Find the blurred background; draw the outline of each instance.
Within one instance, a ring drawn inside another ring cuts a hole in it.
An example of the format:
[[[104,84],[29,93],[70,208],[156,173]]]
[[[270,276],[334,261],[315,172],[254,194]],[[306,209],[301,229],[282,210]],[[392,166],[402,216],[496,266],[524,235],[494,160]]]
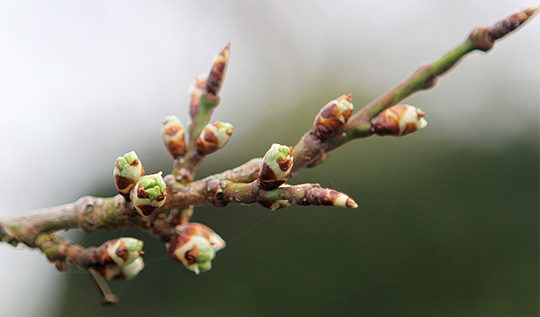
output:
[[[323,166],[303,171],[292,183],[315,182],[350,194],[361,206],[355,210],[295,206],[273,213],[259,206],[231,205],[224,209],[198,207],[192,220],[212,227],[229,245],[217,254],[212,271],[197,276],[168,258],[161,243],[147,235],[127,230],[89,234],[70,232],[67,236],[86,247],[125,235],[144,239],[146,269],[133,281],[110,283],[121,302],[112,308],[99,306],[99,294],[86,274],[72,267],[67,275],[56,271],[39,252],[4,245],[0,247],[0,316],[140,316],[144,315],[223,316],[411,315],[538,316],[538,269],[540,22],[538,18],[513,35],[497,43],[489,54],[473,53],[433,89],[405,100],[427,111],[428,128],[404,138],[374,137],[353,142],[334,152]],[[198,175],[202,177],[231,168],[263,154],[274,141],[294,146],[324,104],[343,93],[351,93],[357,109],[414,71],[422,63],[432,61],[463,41],[473,27],[491,24],[513,10],[533,4],[528,1],[491,0],[487,1],[333,1],[152,1],[0,1],[0,150],[4,180],[0,182],[1,218],[70,202],[84,195],[111,196],[115,194],[112,172],[115,157],[135,149],[148,172],[171,171],[172,161],[161,142],[160,125],[165,116],[175,114],[188,124],[188,86],[194,77],[209,70],[213,56],[228,42],[232,42],[230,63],[220,105],[212,118],[233,123],[236,131],[228,146],[205,161]]]

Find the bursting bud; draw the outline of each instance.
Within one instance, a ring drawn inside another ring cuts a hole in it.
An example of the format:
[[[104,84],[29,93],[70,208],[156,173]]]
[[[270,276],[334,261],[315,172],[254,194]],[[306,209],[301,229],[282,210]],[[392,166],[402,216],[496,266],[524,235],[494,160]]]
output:
[[[336,99],[331,101],[323,107],[316,117],[314,124],[314,132],[322,141],[330,137],[340,130],[345,124],[352,114],[353,110],[353,105],[351,101],[351,94],[347,95],[343,95]]]
[[[227,66],[229,57],[230,44],[229,42],[222,50],[218,56],[217,54],[214,58],[213,65],[206,82],[206,92],[211,95],[216,96],[218,95],[222,87],[223,80]]]
[[[144,263],[143,258],[139,257],[129,264],[128,265],[120,266],[116,264],[111,264],[103,266],[99,266],[95,268],[105,279],[110,280],[120,279],[124,280],[128,280],[136,277],[139,273],[144,267]]]
[[[225,247],[225,241],[211,229],[201,224],[195,223],[190,223],[176,226],[176,233],[167,244],[167,250],[174,259],[182,263],[187,268],[197,274],[210,270],[212,265],[210,261],[215,257],[215,253]]]
[[[181,122],[177,116],[172,115],[165,118],[162,124],[162,136],[165,146],[170,154],[171,154],[175,160],[184,155],[186,149],[186,145],[184,135],[184,128]]]
[[[124,266],[128,265],[132,263],[137,259],[145,252],[142,251],[143,245],[143,241],[132,238],[121,238],[114,240],[110,241],[106,244],[106,251],[102,257],[102,263],[114,263],[119,266]]]
[[[389,108],[383,111],[372,120],[372,124],[374,132],[379,135],[383,135],[402,136],[416,131],[420,129],[425,128],[428,124],[424,118],[425,114],[422,110],[413,106],[404,104],[405,105],[397,105]]]
[[[144,263],[141,256],[144,252],[142,251],[143,243],[142,241],[132,238],[121,238],[106,242],[96,250],[100,257],[99,262],[94,268],[104,277],[109,280],[118,279],[130,279],[136,276],[144,267]]]
[[[233,131],[233,126],[229,123],[219,121],[215,123],[206,125],[196,140],[196,145],[197,151],[201,156],[210,154],[222,148],[226,145],[229,140],[231,136]]]
[[[261,189],[267,190],[271,190],[276,188],[283,184],[288,178],[292,169],[293,161],[292,152],[293,148],[291,147],[274,143],[264,156],[259,176],[259,185]]]
[[[141,178],[131,192],[131,200],[136,211],[142,216],[149,216],[158,208],[164,205],[167,194],[167,189],[160,172],[152,175],[147,175]]]
[[[144,169],[142,165],[135,152],[132,151],[125,154],[124,156],[118,157],[115,164],[114,173],[115,184],[118,191],[121,194],[127,199],[129,199],[129,195],[131,190],[139,180],[144,174]]]

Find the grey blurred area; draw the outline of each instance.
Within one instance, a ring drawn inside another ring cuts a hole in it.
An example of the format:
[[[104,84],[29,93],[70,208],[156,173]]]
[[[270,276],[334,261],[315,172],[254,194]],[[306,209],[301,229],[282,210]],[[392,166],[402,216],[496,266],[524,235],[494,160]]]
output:
[[[428,128],[404,138],[376,137],[355,141],[334,152],[323,166],[303,171],[292,183],[315,182],[347,193],[361,205],[355,210],[295,206],[273,213],[258,206],[232,206],[222,209],[197,207],[193,220],[209,225],[229,243],[217,254],[212,271],[196,276],[168,258],[162,244],[146,234],[127,230],[91,234],[69,233],[70,238],[89,247],[120,236],[134,236],[144,240],[146,268],[135,280],[110,284],[122,300],[115,307],[100,307],[98,294],[87,274],[71,267],[68,274],[57,273],[39,252],[0,246],[0,316],[134,316],[154,314],[166,316],[327,316],[378,315],[415,316],[538,316],[538,272],[540,21],[534,20],[517,33],[497,43],[492,52],[471,54],[431,89],[405,100],[427,112]],[[434,60],[465,39],[472,27],[491,24],[512,11],[532,4],[526,1],[336,1],[159,1],[155,2],[133,1],[0,1],[0,151],[4,181],[0,183],[0,218],[73,201],[84,195],[114,196],[112,170],[115,157],[135,149],[148,172],[169,172],[173,163],[161,144],[160,123],[166,115],[175,114],[188,124],[188,86],[194,77],[209,70],[213,55],[231,41],[231,58],[220,106],[213,119],[234,123],[235,134],[226,148],[206,159],[198,176],[202,177],[233,167],[262,154],[275,142],[292,145],[311,127],[314,116],[327,101],[350,92],[358,109],[426,63]]]

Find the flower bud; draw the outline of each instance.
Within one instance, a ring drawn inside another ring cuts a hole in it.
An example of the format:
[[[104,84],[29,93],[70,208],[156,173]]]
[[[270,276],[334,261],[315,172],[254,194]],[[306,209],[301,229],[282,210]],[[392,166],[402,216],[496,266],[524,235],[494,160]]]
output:
[[[127,265],[121,266],[116,264],[112,264],[101,266],[94,267],[105,279],[110,280],[119,279],[128,280],[133,278],[138,275],[138,274],[144,267],[144,263],[143,259],[139,257],[131,263]]]
[[[129,194],[131,190],[139,180],[144,174],[144,169],[142,165],[135,152],[133,151],[127,153],[123,156],[117,158],[113,174],[114,175],[115,183],[117,189],[119,193],[123,195],[127,199],[129,199]]]
[[[180,225],[176,227],[177,232],[167,244],[167,250],[174,259],[182,263],[187,268],[198,274],[202,272],[210,270],[212,265],[211,260],[215,257],[215,253],[220,250],[225,246],[225,242],[222,238],[209,228],[201,224],[195,223],[187,223],[189,224]]]
[[[352,114],[353,110],[353,105],[351,101],[351,94],[347,95],[343,95],[336,99],[331,101],[323,107],[316,117],[314,124],[314,132],[321,140],[325,140],[333,135],[343,127]]]
[[[206,87],[206,83],[208,78],[208,74],[204,74],[195,78],[191,84],[188,91],[191,96],[190,109],[190,116],[193,120],[197,116],[199,111],[200,99],[203,93],[204,88]]]
[[[374,132],[379,135],[385,135],[402,136],[414,132],[427,126],[428,122],[424,119],[425,113],[413,106],[404,104],[405,105],[397,105],[389,108],[383,111],[372,120],[372,124]]]
[[[162,206],[165,202],[167,194],[167,189],[160,172],[152,175],[147,175],[141,178],[131,192],[131,200],[134,207],[141,216],[148,216],[152,214],[154,210]]]
[[[233,131],[233,126],[229,123],[223,122],[217,121],[219,122],[205,126],[201,133],[196,140],[196,144],[197,150],[200,155],[207,155],[212,153],[222,148],[226,145],[229,140],[231,136]]]
[[[119,266],[123,266],[128,265],[132,263],[141,256],[144,252],[142,251],[143,243],[142,241],[132,238],[122,238],[110,241],[106,244],[106,251],[103,255],[102,259],[102,263],[114,263]]]
[[[200,236],[192,236],[188,237],[183,237],[182,242],[172,252],[172,256],[183,264],[187,268],[198,274],[201,272],[207,271],[211,269],[211,261],[215,256],[215,251],[208,240]]]
[[[174,159],[177,159],[183,155],[184,155],[186,149],[186,145],[184,137],[184,128],[181,122],[178,117],[173,115],[166,117],[162,124],[162,136],[165,146]]]
[[[187,236],[191,236],[196,235],[201,236],[209,240],[213,248],[216,252],[224,248],[226,244],[224,240],[216,233],[211,229],[203,224],[197,223],[186,223],[188,224],[178,225],[176,229],[178,233]]]
[[[206,91],[210,94],[216,96],[218,95],[222,87],[223,80],[227,66],[229,57],[230,44],[229,42],[222,50],[219,55],[215,55],[212,68],[208,76],[208,79],[206,83]]]
[[[332,189],[324,188],[314,188],[309,190],[306,194],[306,204],[310,205],[331,206],[343,208],[357,208],[358,206],[356,202],[351,198],[345,194]]]
[[[288,178],[293,167],[292,147],[282,145],[274,143],[264,156],[259,176],[259,185],[261,189],[267,190],[271,190],[276,188],[283,184]]]
[[[266,200],[264,201],[259,201],[259,204],[264,207],[273,211],[285,208],[292,204],[292,203],[287,200]]]

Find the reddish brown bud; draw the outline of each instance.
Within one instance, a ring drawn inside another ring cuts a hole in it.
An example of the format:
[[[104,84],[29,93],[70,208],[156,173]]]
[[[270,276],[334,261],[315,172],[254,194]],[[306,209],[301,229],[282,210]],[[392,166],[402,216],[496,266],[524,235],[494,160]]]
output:
[[[351,101],[351,94],[347,95],[344,95],[336,99],[331,101],[323,107],[317,116],[314,123],[314,132],[322,141],[330,137],[339,131],[345,124],[352,114],[353,110],[353,105]]]
[[[121,238],[117,239],[108,241],[97,248],[97,252],[100,256],[100,260],[99,262],[101,265],[116,264],[120,266],[124,266],[129,264],[133,262],[145,252],[142,251],[143,243],[142,241],[132,238]]]
[[[503,37],[516,29],[525,22],[533,15],[538,11],[538,6],[532,6],[522,10],[518,10],[514,11],[511,15],[499,21],[492,26],[490,30],[492,39],[495,40],[499,39]]]
[[[163,121],[162,126],[162,138],[165,146],[174,159],[177,159],[184,155],[186,149],[186,145],[184,135],[184,128],[181,122],[178,117],[174,116],[169,116]]]
[[[114,169],[113,173],[117,190],[122,195],[128,200],[130,199],[130,193],[131,189],[135,186],[139,179],[144,176],[144,169],[142,165],[135,152],[132,151],[127,153],[123,156],[117,158]]]
[[[424,119],[425,113],[413,106],[409,105],[397,105],[383,111],[372,120],[372,124],[374,132],[379,135],[383,135],[402,136],[414,132],[427,126],[427,121]]]
[[[233,126],[229,123],[217,121],[216,123],[207,125],[202,131],[196,140],[196,144],[197,152],[201,155],[207,155],[212,153],[222,148],[226,145],[229,140],[231,136],[233,131]]]
[[[215,253],[225,246],[225,242],[222,238],[209,228],[201,224],[195,223],[188,223],[176,227],[176,233],[167,243],[167,250],[174,259],[184,264],[184,266],[198,274],[202,272],[210,270],[211,266],[211,260],[215,257]]]
[[[343,208],[357,208],[358,206],[356,202],[351,198],[345,194],[331,189],[325,188],[315,188],[308,190],[305,196],[305,204],[308,205],[333,206]]]
[[[274,189],[286,182],[292,169],[293,164],[292,147],[287,146],[274,143],[264,156],[259,176],[259,185],[261,189],[268,190]]]
[[[218,95],[222,87],[223,79],[225,75],[229,57],[230,43],[223,48],[223,50],[214,59],[213,65],[208,77],[206,84],[206,92],[211,95],[216,96]]]

